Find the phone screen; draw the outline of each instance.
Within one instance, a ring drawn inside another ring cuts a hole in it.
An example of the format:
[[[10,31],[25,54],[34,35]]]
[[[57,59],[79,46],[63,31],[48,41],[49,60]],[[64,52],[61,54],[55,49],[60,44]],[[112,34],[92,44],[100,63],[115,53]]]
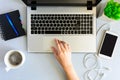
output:
[[[109,34],[110,33],[106,33],[103,43],[101,48],[100,53],[101,54],[111,57],[116,43],[117,37],[117,36]]]

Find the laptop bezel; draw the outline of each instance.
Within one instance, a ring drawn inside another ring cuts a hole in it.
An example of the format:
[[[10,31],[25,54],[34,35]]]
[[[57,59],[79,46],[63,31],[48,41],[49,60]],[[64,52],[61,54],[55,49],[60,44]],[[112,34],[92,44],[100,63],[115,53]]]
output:
[[[27,3],[29,1],[25,0],[21,0],[28,6],[36,6],[34,5],[39,6],[87,6],[87,1],[86,4],[80,3],[38,3],[34,0],[33,1],[33,5],[31,1],[31,4]],[[100,0],[96,0],[95,4],[92,4],[92,6],[96,6],[102,1]],[[89,1],[93,1],[91,0],[86,0]],[[34,3],[35,2],[37,3]]]

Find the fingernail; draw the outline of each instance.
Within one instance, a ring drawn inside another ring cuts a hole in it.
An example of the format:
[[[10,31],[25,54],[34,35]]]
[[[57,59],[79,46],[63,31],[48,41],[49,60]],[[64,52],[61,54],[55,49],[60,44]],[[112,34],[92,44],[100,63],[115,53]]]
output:
[[[57,41],[56,37],[54,40]]]

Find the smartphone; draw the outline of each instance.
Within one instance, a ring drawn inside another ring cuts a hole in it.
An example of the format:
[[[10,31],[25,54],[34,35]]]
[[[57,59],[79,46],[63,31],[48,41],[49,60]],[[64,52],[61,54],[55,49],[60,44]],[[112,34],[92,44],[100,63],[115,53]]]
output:
[[[102,43],[100,47],[99,54],[99,56],[107,59],[111,59],[112,55],[113,55],[113,51],[117,41],[118,35],[112,32],[108,31],[106,31],[102,41]]]

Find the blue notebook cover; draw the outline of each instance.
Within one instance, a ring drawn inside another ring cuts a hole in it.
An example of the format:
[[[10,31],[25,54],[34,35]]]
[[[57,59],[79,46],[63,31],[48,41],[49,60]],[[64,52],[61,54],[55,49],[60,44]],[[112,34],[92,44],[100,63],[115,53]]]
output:
[[[2,34],[2,38],[5,40],[13,39],[14,38],[25,35],[25,32],[23,28],[22,27],[22,23],[21,22],[19,10],[15,10],[17,11],[14,11],[3,14],[0,15],[0,26]]]

